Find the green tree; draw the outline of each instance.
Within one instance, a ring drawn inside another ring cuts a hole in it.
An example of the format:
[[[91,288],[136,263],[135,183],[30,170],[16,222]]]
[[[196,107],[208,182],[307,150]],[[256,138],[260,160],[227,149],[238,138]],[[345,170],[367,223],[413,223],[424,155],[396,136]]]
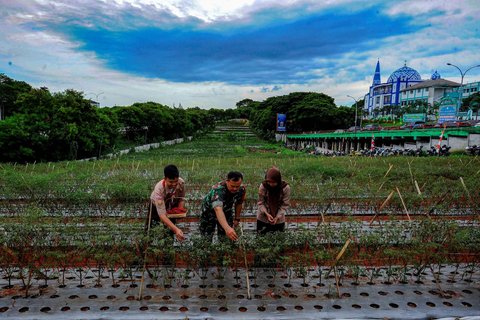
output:
[[[1,161],[17,161],[21,162],[36,161],[54,161],[68,159],[74,159],[95,156],[101,152],[101,148],[108,149],[114,142],[117,136],[118,126],[115,120],[108,117],[105,113],[99,112],[97,108],[84,99],[81,92],[70,90],[52,95],[46,88],[31,90],[27,93],[20,94],[15,103],[17,113],[0,123],[0,148],[10,150],[1,156]]]
[[[282,113],[287,114],[287,121],[286,125],[289,132],[297,132],[326,130],[349,127],[354,122],[355,108],[342,107],[338,108],[335,104],[333,98],[322,93],[304,92],[296,92],[288,95],[269,98],[260,103],[250,103],[253,107],[250,115],[250,119],[252,128],[267,138],[272,137],[276,129],[276,117],[277,113]]]
[[[462,111],[466,111],[470,109],[472,110],[472,112],[476,113],[476,117],[478,118],[478,113],[480,109],[480,92],[476,92],[463,100],[461,109]]]
[[[33,88],[25,82],[12,79],[0,72],[0,120],[5,118],[14,114],[17,110],[15,102],[20,94],[28,92]]]

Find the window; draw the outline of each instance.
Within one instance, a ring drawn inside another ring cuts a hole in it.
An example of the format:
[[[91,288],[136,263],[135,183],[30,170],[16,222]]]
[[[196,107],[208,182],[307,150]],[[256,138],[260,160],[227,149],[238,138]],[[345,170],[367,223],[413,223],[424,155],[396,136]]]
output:
[[[380,102],[380,97],[376,97],[376,104],[379,104]]]
[[[410,90],[410,94],[413,94],[414,91],[412,90]]]
[[[417,89],[417,93],[420,93],[421,91],[421,89]]]

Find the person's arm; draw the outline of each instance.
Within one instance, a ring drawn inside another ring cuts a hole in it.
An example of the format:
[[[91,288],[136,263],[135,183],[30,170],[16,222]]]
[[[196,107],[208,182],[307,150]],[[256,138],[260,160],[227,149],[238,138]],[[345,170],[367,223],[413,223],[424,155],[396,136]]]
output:
[[[259,188],[259,195],[257,204],[261,213],[265,215],[268,221],[271,223],[273,222],[273,217],[269,214],[266,205],[265,207],[266,195],[267,190],[266,190],[262,183]]]
[[[286,211],[290,206],[291,190],[290,186],[288,184],[283,190],[282,204],[281,205],[274,220],[274,224],[276,224],[278,220],[284,219]]]
[[[239,225],[241,213],[243,209],[243,204],[245,200],[246,196],[246,189],[244,189],[243,192],[242,198],[235,204],[235,208],[234,223],[234,228],[235,228]]]
[[[182,230],[175,225],[167,216],[166,214],[161,214],[163,215],[159,215],[160,218],[163,223],[174,233],[176,237],[179,241],[183,241],[185,238]]]
[[[232,227],[230,227],[227,221],[222,207],[218,206],[214,208],[217,220],[226,233],[227,237],[234,241],[238,239],[238,237],[235,231]]]

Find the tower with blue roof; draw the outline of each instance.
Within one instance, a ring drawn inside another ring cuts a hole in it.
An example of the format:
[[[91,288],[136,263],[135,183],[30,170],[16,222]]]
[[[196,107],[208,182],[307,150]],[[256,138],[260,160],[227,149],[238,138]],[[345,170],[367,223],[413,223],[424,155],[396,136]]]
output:
[[[420,74],[414,69],[407,66],[405,61],[404,66],[396,70],[391,74],[386,83],[381,83],[380,63],[378,59],[372,83],[369,89],[369,93],[365,94],[365,100],[364,109],[368,111],[369,114],[374,114],[384,112],[385,107],[395,107],[400,105],[400,91],[415,84],[422,82]]]

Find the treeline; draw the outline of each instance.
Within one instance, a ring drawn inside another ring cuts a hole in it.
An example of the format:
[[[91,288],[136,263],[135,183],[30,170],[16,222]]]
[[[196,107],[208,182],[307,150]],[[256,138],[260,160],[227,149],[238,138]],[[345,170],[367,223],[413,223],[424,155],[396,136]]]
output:
[[[296,92],[288,95],[273,97],[267,99],[262,102],[254,101],[250,99],[244,99],[236,104],[239,115],[249,118],[252,129],[265,138],[273,138],[276,128],[276,121],[277,113],[282,113],[287,115],[287,121],[286,126],[288,132],[305,132],[312,131],[329,130],[341,128],[348,128],[354,124],[355,114],[355,108],[341,106],[337,107],[334,102],[333,98],[322,93],[306,92]]]
[[[187,109],[173,108],[153,102],[137,103],[130,106],[107,108],[99,108],[90,100],[85,98],[83,92],[71,90],[52,94],[47,88],[35,88],[24,82],[12,79],[0,73],[0,95],[1,111],[0,132],[0,162],[30,162],[70,160],[97,156],[117,150],[122,145],[157,142],[193,135],[213,128],[216,121],[226,120],[236,116],[236,110],[228,110],[191,108]]]
[[[81,92],[70,89],[63,92],[52,93],[46,88],[34,88],[25,82],[12,79],[0,73],[0,162],[30,162],[72,160],[93,157],[118,150],[129,145],[157,142],[198,134],[213,129],[216,122],[239,118],[249,119],[251,128],[261,137],[271,139],[275,136],[277,112],[287,114],[287,132],[303,132],[345,128],[354,124],[355,108],[336,106],[333,98],[322,93],[306,92],[297,92],[282,96],[272,97],[261,102],[248,99],[241,100],[236,105],[237,109],[226,109],[172,108],[155,102],[135,103],[130,106],[117,106],[109,108],[99,108]]]

